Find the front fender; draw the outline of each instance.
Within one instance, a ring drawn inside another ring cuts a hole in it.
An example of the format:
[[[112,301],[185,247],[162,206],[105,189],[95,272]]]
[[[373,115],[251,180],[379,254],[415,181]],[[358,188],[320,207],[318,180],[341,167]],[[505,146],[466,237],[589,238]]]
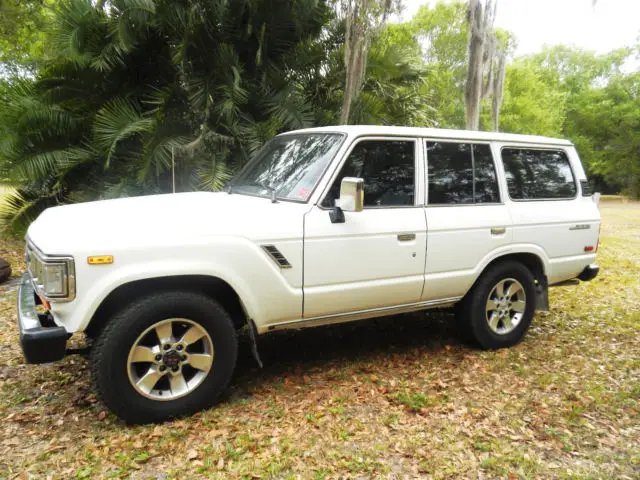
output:
[[[195,241],[185,245],[163,245],[151,247],[136,247],[113,253],[114,263],[110,265],[89,265],[81,262],[76,257],[76,300],[65,304],[52,304],[52,312],[56,323],[65,327],[68,332],[83,331],[104,299],[119,286],[139,280],[162,277],[193,275],[205,275],[219,278],[229,284],[237,293],[247,313],[259,327],[270,321],[284,321],[300,318],[302,314],[302,290],[301,286],[302,242],[293,240],[278,243],[279,247],[286,252],[294,267],[284,273],[256,243],[243,238],[231,237],[217,237],[203,241]]]

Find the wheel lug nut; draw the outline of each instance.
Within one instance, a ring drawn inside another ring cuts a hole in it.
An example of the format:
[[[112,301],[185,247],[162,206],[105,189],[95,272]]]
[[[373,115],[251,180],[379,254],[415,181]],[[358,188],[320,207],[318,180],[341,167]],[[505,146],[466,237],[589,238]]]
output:
[[[174,366],[176,367],[172,367],[172,371],[175,372],[176,372],[180,369],[179,368],[178,366]]]
[[[159,369],[161,372],[162,370],[162,372],[166,370],[166,366],[162,365],[161,365]]]
[[[162,359],[162,355],[159,354],[155,356],[155,360],[158,361],[160,361]]]
[[[171,345],[169,344],[165,344],[163,347],[164,350],[169,350],[171,347]]]
[[[183,350],[183,345],[177,345],[176,348],[176,350],[180,351]]]
[[[184,354],[181,358],[182,361],[186,361],[187,360],[187,356],[185,355]]]

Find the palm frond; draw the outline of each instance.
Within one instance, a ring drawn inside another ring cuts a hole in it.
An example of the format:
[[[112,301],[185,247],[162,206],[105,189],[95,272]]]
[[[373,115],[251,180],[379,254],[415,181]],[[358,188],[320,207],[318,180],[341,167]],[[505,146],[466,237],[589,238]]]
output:
[[[151,0],[121,0],[113,3],[113,16],[115,20],[113,33],[117,35],[121,48],[125,51],[131,51],[138,43],[141,36],[145,35],[154,24],[154,15],[156,11],[155,1]]]
[[[223,189],[225,185],[232,177],[232,173],[229,167],[225,162],[223,156],[214,156],[206,165],[202,165],[196,170],[200,188],[211,191],[219,191]]]
[[[268,109],[269,113],[280,121],[282,125],[289,129],[295,129],[306,128],[312,125],[314,121],[314,115],[310,105],[307,104],[304,98],[299,92],[292,88],[284,88],[273,95],[271,99],[267,101]]]
[[[115,153],[119,143],[134,136],[150,132],[154,124],[153,119],[143,116],[133,102],[127,100],[123,98],[116,98],[105,105],[97,114],[95,120],[93,129],[96,145],[102,148],[105,153],[105,168],[108,168],[112,157]]]

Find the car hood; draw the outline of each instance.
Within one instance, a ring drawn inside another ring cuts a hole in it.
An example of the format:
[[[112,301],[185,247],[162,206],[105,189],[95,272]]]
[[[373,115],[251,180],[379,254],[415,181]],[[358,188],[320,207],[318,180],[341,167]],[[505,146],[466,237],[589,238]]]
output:
[[[53,207],[44,211],[28,228],[28,237],[39,249],[48,254],[68,254],[77,249],[93,249],[151,245],[159,243],[170,244],[192,240],[196,237],[221,236],[240,236],[254,241],[298,239],[302,236],[303,215],[310,209],[310,205],[283,201],[275,203],[266,198],[224,193],[193,192],[187,193],[156,195],[108,200]]]

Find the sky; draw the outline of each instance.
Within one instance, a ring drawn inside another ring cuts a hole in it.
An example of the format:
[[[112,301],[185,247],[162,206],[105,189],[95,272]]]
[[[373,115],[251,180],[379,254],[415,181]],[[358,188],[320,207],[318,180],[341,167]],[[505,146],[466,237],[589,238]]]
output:
[[[546,45],[564,44],[580,47],[602,53],[621,47],[635,45],[640,35],[640,0],[598,0],[594,7],[593,0],[498,0],[497,13],[495,25],[514,33],[518,42],[516,55],[538,52]],[[405,7],[401,18],[408,21],[422,4],[435,3],[435,0],[402,0]]]

